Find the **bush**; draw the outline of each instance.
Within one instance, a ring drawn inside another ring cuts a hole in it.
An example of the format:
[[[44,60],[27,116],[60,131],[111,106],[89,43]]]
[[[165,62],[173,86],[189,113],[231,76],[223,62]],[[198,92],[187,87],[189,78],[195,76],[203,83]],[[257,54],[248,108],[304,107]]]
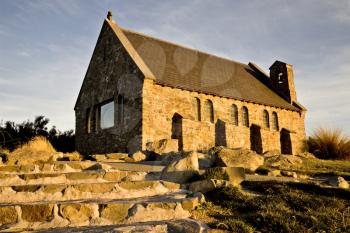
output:
[[[324,128],[320,128],[315,131],[308,141],[309,152],[314,154],[317,157],[321,159],[341,159],[346,160],[344,159],[350,160],[350,141],[349,137],[344,135],[340,129],[333,130]]]

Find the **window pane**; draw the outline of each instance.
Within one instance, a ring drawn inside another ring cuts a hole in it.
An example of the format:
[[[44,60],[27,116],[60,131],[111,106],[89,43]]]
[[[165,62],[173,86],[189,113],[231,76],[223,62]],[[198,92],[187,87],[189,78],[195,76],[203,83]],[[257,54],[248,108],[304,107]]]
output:
[[[101,112],[100,119],[101,119],[100,123],[101,129],[109,128],[114,126],[114,102],[110,102],[106,104],[101,106]]]

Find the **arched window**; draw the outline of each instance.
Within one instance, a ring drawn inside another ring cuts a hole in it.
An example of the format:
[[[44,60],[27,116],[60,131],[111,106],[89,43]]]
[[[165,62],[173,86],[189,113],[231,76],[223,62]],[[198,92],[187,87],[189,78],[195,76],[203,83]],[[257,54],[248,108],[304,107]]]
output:
[[[232,123],[237,126],[238,126],[238,109],[236,105],[234,103],[232,106]]]
[[[263,113],[263,124],[265,128],[270,128],[269,115],[268,111],[266,110],[264,110]]]
[[[272,129],[278,131],[279,129],[279,127],[278,116],[276,112],[273,112],[272,115]]]
[[[248,127],[249,127],[249,115],[247,107],[243,106],[242,109],[242,125]]]
[[[195,116],[197,121],[201,121],[201,106],[200,99],[196,97],[194,102]]]
[[[213,104],[211,100],[206,100],[205,105],[206,115],[207,119],[209,119],[211,123],[214,123],[214,111]]]

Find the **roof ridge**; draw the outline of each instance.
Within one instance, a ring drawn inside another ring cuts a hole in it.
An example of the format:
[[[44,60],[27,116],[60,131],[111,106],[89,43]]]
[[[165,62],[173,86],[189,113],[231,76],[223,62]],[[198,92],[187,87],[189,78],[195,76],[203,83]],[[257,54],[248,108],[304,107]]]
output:
[[[231,62],[249,67],[249,65],[229,58],[223,57],[213,54],[199,50],[189,47],[169,41],[152,36],[147,34],[138,32],[133,30],[127,29],[119,26],[122,30],[128,32],[140,35],[141,36],[143,36],[156,40],[166,43],[176,46],[181,47],[185,49],[191,50],[205,55],[214,57]]]

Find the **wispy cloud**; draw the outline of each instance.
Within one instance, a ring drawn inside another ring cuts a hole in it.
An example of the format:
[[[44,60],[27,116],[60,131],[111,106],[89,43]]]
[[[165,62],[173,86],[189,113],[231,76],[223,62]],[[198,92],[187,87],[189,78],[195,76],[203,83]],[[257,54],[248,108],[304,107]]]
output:
[[[179,1],[137,0],[132,1],[88,0],[15,1],[3,0],[0,4],[0,84],[5,90],[0,99],[0,119],[22,119],[38,114],[44,114],[52,118],[54,124],[62,129],[74,128],[74,116],[73,107],[106,11],[110,9],[114,11],[114,19],[122,26],[128,28],[211,53],[223,56],[246,63],[252,61],[260,65],[266,70],[277,58],[294,65],[298,97],[301,103],[308,107],[307,120],[308,131],[324,124],[332,126],[341,126],[350,134],[350,126],[347,119],[350,114],[349,98],[350,74],[350,1],[346,0],[329,1],[325,0],[287,0],[215,1],[207,0]]]

